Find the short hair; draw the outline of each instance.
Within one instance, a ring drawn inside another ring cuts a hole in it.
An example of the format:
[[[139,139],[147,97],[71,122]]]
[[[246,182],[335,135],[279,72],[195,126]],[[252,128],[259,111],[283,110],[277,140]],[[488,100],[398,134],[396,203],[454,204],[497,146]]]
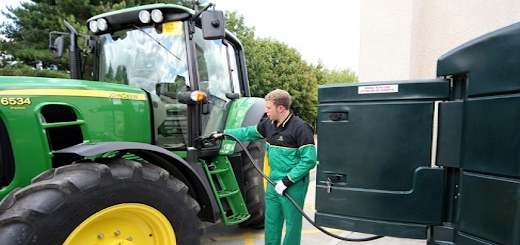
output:
[[[281,89],[275,89],[269,93],[265,96],[265,100],[270,101],[272,101],[275,106],[279,106],[281,105],[285,107],[285,109],[289,110],[290,108],[291,102],[291,98],[290,94],[286,91]]]

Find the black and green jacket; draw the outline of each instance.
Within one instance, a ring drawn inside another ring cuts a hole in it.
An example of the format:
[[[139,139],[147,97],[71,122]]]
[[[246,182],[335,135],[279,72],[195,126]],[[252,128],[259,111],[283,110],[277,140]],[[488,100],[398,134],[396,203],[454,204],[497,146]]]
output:
[[[291,113],[279,127],[275,127],[277,123],[270,120],[265,120],[254,126],[235,129],[228,129],[224,132],[232,135],[243,141],[251,141],[266,138],[266,152],[271,170],[269,177],[275,182],[282,180],[287,187],[308,175],[310,170],[314,168],[317,161],[313,130],[309,124],[298,117]]]

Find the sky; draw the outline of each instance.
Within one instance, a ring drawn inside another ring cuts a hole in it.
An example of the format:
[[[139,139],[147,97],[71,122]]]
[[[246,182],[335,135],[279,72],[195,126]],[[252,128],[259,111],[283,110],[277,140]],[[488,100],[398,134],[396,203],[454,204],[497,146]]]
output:
[[[221,10],[236,11],[244,17],[245,25],[249,27],[255,27],[255,35],[260,38],[271,38],[287,44],[288,46],[296,49],[308,63],[317,64],[320,60],[329,69],[350,69],[356,72],[359,70],[360,0],[327,0],[323,1],[291,0],[208,0],[216,5],[216,9]],[[4,10],[6,6],[18,6],[19,0],[1,0],[0,9]],[[6,21],[4,16],[0,14],[0,22]]]
[[[20,1],[21,0],[1,0],[0,5],[0,10],[6,10],[5,6],[18,6]],[[2,15],[0,13],[0,22],[2,22],[6,20],[6,18]]]
[[[305,60],[316,65],[320,59],[328,69],[350,69],[357,72],[359,66],[360,4],[360,0],[327,0],[323,1],[293,0],[208,0],[216,5],[216,9],[223,10],[236,11],[244,17],[245,24],[250,27],[254,26],[256,36],[262,38],[269,37],[285,43],[299,52]]]

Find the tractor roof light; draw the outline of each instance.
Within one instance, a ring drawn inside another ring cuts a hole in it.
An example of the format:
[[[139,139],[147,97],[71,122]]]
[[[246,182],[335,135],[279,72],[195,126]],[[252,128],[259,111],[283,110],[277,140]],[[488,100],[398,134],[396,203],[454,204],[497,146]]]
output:
[[[144,10],[143,10],[139,12],[139,20],[143,23],[149,23],[151,19],[150,17],[150,13],[148,11]]]
[[[100,31],[106,31],[108,29],[108,25],[107,21],[103,18],[101,18],[97,20],[97,25]]]
[[[163,13],[158,9],[154,9],[153,11],[152,9],[151,16],[152,20],[157,23],[161,23],[163,20]]]
[[[89,24],[89,30],[94,33],[98,32],[99,31],[98,24],[96,21],[90,21]]]
[[[190,96],[191,100],[196,102],[200,102],[205,100],[207,96],[206,93],[205,93],[202,91],[196,90],[198,91],[193,91]]]

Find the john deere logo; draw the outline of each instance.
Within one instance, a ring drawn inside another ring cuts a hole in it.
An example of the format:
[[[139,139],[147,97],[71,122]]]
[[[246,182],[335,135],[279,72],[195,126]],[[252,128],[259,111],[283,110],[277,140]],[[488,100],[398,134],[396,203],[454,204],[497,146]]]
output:
[[[278,141],[284,141],[283,136],[279,136]]]

